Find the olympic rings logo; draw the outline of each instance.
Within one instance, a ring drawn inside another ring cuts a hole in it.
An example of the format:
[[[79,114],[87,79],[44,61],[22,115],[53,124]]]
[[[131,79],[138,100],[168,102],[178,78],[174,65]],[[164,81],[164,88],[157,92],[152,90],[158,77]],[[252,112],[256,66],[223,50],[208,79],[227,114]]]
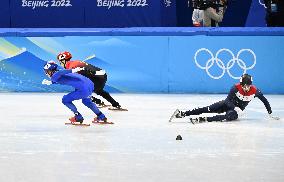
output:
[[[235,56],[231,50],[224,48],[221,49],[217,51],[216,55],[214,56],[212,52],[206,48],[199,48],[201,49],[197,50],[194,56],[194,60],[197,67],[206,71],[207,75],[214,79],[219,79],[223,77],[226,72],[227,72],[230,77],[234,79],[238,79],[249,70],[254,68],[256,64],[256,56],[254,52],[250,49],[242,49],[238,52],[236,58]],[[197,57],[201,51],[206,51],[204,52],[208,53],[211,58],[207,60],[205,66],[200,65],[197,60]],[[250,52],[253,57],[253,63],[251,66],[247,66],[244,60],[241,59],[240,56],[243,52]],[[209,69],[213,66],[216,61],[217,66],[222,70],[222,73],[218,76],[219,75],[215,76],[214,75],[210,73]],[[226,52],[230,54],[232,58],[230,59],[226,65],[225,64],[219,57],[218,59],[219,54],[223,52]],[[234,76],[230,71],[236,63],[243,71],[242,75],[238,76]]]

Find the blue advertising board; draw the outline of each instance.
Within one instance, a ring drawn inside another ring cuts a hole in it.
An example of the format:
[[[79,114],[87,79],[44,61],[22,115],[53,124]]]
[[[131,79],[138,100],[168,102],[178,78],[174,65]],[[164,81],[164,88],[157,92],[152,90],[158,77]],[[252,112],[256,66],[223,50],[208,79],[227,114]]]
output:
[[[66,0],[11,0],[11,27],[18,27],[22,28],[26,27],[30,28],[39,27],[50,27],[48,28],[63,27],[65,28],[70,27],[84,27],[84,1]]]
[[[284,54],[281,50],[283,47],[284,36],[195,36],[193,37],[174,37],[171,41],[170,48],[171,52],[170,57],[170,68],[169,92],[202,93],[227,93],[232,85],[238,82],[240,77],[244,73],[248,73],[254,76],[254,84],[266,93],[284,93],[284,89],[283,85],[278,83],[284,83],[284,75],[281,73],[284,68],[284,62],[281,61]]]
[[[0,27],[31,28],[61,28],[76,27],[81,28],[88,27],[101,28],[110,27],[129,27],[172,26],[176,26],[176,11],[175,0],[79,0],[5,0],[1,5],[2,9],[10,12],[1,17],[1,21],[6,21]]]
[[[10,27],[10,3],[9,5],[10,0],[1,0],[0,5],[0,28],[5,27]]]
[[[145,27],[170,26],[176,26],[176,13],[175,0],[95,0],[86,0],[85,14],[86,24],[87,27]]]
[[[109,0],[2,0],[0,7],[0,28],[111,28],[134,27],[192,27],[192,15],[193,9],[192,4],[192,0]],[[228,0],[228,5],[223,20],[219,25],[222,27],[262,27],[266,26],[265,19],[265,7],[262,0]]]
[[[239,81],[240,76],[244,73],[253,74],[254,82],[263,92],[273,94],[284,94],[284,77],[283,73],[284,67],[283,56],[284,58],[283,48],[284,36],[278,35],[271,36],[267,35],[242,35],[225,36],[219,35],[193,35],[189,36],[174,36],[170,35],[158,36],[130,36],[120,35],[114,36],[109,35],[103,36],[68,36],[56,37],[8,36],[0,38],[1,49],[0,50],[0,91],[33,91],[37,92],[64,91],[62,87],[47,86],[43,87],[41,84],[42,79],[46,78],[43,72],[42,68],[45,62],[52,59],[56,61],[56,55],[62,51],[71,51],[74,60],[82,60],[102,68],[106,70],[108,74],[108,80],[107,85],[109,90],[115,92],[142,93],[227,93],[229,88],[235,83]]]

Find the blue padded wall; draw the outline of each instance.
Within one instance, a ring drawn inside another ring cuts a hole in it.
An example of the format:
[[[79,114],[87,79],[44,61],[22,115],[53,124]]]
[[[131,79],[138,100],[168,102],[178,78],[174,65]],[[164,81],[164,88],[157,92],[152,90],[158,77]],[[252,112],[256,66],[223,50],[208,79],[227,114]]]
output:
[[[44,74],[42,68],[45,62],[51,59],[55,60],[58,53],[66,50],[72,52],[74,60],[83,60],[106,70],[108,74],[108,89],[114,92],[143,93],[226,93],[233,84],[238,82],[240,76],[245,72],[253,75],[255,84],[266,93],[277,94],[284,94],[284,77],[283,73],[284,67],[283,57],[284,43],[284,28],[206,28],[202,29],[190,28],[134,28],[132,29],[64,29],[59,30],[49,29],[18,29],[0,31],[0,91],[30,91],[39,92],[64,91],[65,88],[58,86],[41,86],[42,79],[47,78]]]

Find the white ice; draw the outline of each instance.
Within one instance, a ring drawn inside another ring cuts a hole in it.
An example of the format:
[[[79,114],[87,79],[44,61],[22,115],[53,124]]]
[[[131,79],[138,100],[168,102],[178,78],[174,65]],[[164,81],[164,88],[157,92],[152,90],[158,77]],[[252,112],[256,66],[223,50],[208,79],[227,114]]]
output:
[[[126,112],[117,112],[101,109],[115,125],[92,125],[88,127],[69,126],[63,125],[72,114],[61,102],[62,94],[48,94],[44,93],[30,94],[1,93],[0,98],[1,124],[0,129],[0,182],[7,182],[95,182],[212,182],[284,182],[284,119],[276,121],[268,118],[264,105],[257,99],[253,100],[246,110],[244,118],[234,122],[225,122],[205,123],[193,125],[188,122],[188,118],[182,119],[176,119],[171,123],[167,122],[171,114],[177,107],[183,110],[207,105],[225,98],[227,95],[216,95],[156,94],[113,94],[113,97],[130,110]],[[267,95],[275,115],[284,118],[284,96]],[[91,121],[94,114],[80,102],[76,102],[87,123]],[[177,135],[181,135],[184,139],[180,141],[175,140]]]

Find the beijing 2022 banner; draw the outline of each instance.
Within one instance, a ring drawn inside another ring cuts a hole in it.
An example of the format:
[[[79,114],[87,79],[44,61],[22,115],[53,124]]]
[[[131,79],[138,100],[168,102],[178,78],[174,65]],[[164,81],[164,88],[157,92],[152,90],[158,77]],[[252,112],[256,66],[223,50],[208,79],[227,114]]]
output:
[[[2,16],[7,20],[6,24],[11,23],[10,27],[17,27],[21,28],[26,27],[32,28],[34,27],[41,28],[45,27],[48,28],[52,28],[59,27],[57,28],[78,27],[76,28],[92,27],[96,28],[101,27],[130,27],[165,26],[176,26],[176,11],[175,0],[2,0],[5,2],[1,2],[0,10],[8,9],[6,17]],[[4,25],[0,25],[0,27],[5,27]]]
[[[87,27],[100,28],[135,27],[185,27],[192,26],[192,0],[106,0],[1,0],[0,5],[0,28],[65,28],[72,27],[83,28]],[[265,17],[266,8],[262,0],[228,0],[228,6],[223,20],[220,24],[221,27],[262,27],[266,26]]]

